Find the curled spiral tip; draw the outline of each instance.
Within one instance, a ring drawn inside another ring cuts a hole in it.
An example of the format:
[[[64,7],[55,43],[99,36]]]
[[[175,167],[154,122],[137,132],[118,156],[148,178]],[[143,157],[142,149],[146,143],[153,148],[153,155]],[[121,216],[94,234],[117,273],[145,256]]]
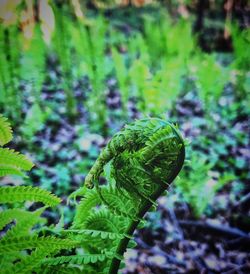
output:
[[[140,200],[146,200],[153,204],[156,202],[150,196],[158,189],[166,189],[179,172],[185,156],[185,148],[184,141],[176,126],[166,121],[159,118],[144,118],[127,125],[119,132],[114,135],[107,145],[102,151],[95,163],[86,177],[84,185],[88,190],[95,186],[101,198],[105,204],[109,204],[103,198],[101,194],[101,188],[99,185],[99,178],[106,164],[111,162],[111,168],[116,188],[125,190],[130,196]]]

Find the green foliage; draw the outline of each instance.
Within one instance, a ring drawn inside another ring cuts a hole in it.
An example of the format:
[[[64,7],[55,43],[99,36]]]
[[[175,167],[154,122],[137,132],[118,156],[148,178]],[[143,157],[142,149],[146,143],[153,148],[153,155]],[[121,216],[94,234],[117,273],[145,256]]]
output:
[[[14,237],[10,239],[7,240],[6,241],[4,237],[0,242],[1,243],[0,248],[0,252],[1,254],[9,252],[11,253],[17,251],[25,249],[42,248],[48,248],[52,247],[52,250],[59,250],[62,248],[72,248],[77,243],[69,240],[58,239],[54,237],[44,237],[30,236],[26,236],[24,237]]]
[[[0,203],[5,205],[6,209],[0,213],[0,230],[6,227],[15,221],[0,240],[0,253],[1,257],[0,264],[5,273],[29,273],[34,272],[39,273],[54,266],[60,265],[60,271],[70,271],[74,272],[82,269],[88,273],[107,273],[108,269],[110,273],[116,273],[126,248],[131,248],[136,245],[131,239],[134,230],[138,225],[146,212],[172,181],[180,170],[184,160],[184,146],[182,138],[175,127],[163,120],[151,118],[136,121],[135,123],[128,125],[114,136],[103,150],[87,176],[84,188],[79,191],[84,196],[77,208],[77,213],[71,229],[63,230],[63,220],[54,228],[43,227],[37,230],[33,228],[44,223],[44,219],[40,217],[45,208],[41,208],[34,212],[24,210],[22,202],[30,201],[41,202],[48,206],[56,206],[61,200],[45,190],[36,187],[24,186],[5,186],[0,188]],[[6,148],[0,148],[0,154],[3,164],[27,171],[34,165],[22,155]],[[11,140],[11,130],[7,121],[1,116],[0,124],[1,140],[3,144]],[[108,186],[98,186],[98,179],[104,171],[109,181]],[[72,255],[56,255],[63,249],[69,250],[79,247],[83,249],[84,253],[76,249]],[[38,231],[50,231],[63,237],[40,236]],[[94,183],[95,188],[90,190],[86,186],[92,187]],[[10,203],[16,208],[7,208]],[[30,251],[29,253],[24,253],[24,249]],[[79,266],[74,269],[70,266]]]
[[[13,123],[24,117],[21,108],[25,110],[31,105],[20,128],[25,140],[38,140],[36,134],[40,129],[52,130],[52,138],[57,125],[51,129],[51,123],[58,122],[64,114],[90,122],[90,127],[83,128],[108,136],[108,124],[114,125],[113,131],[122,124],[121,119],[115,120],[106,103],[106,95],[118,87],[123,109],[122,117],[131,118],[127,107],[131,105],[138,110],[135,115],[156,116],[161,117],[182,111],[181,118],[189,134],[189,122],[185,116],[189,116],[189,108],[178,103],[182,96],[186,99],[198,95],[206,115],[219,113],[224,127],[228,128],[249,114],[240,111],[241,106],[248,106],[249,92],[249,51],[245,50],[249,41],[249,31],[232,30],[234,57],[232,64],[226,68],[224,62],[230,60],[231,56],[218,62],[218,55],[201,53],[196,44],[190,21],[182,19],[173,20],[165,14],[159,13],[154,17],[154,11],[145,14],[139,12],[135,27],[116,19],[108,21],[105,16],[99,14],[86,21],[77,20],[66,7],[66,3],[54,5],[56,28],[51,48],[46,48],[41,39],[41,34],[37,26],[29,48],[21,50],[19,43],[20,34],[16,27],[0,28],[0,104]],[[44,219],[40,217],[44,208],[32,212],[25,210],[26,202],[41,202],[48,206],[56,206],[61,200],[46,190],[24,186],[4,186],[0,188],[0,201],[4,210],[0,213],[0,226],[3,230],[3,245],[16,240],[21,244],[27,240],[28,253],[23,249],[3,256],[0,260],[0,267],[14,273],[93,273],[113,271],[127,246],[133,246],[131,239],[133,230],[142,220],[147,208],[155,204],[157,190],[166,189],[181,165],[178,160],[182,154],[182,142],[173,126],[156,119],[144,119],[129,125],[115,135],[103,150],[87,176],[84,187],[79,189],[69,197],[83,196],[77,206],[74,220],[70,229],[64,231],[64,221],[68,225],[70,217],[62,218],[57,226],[44,227]],[[196,137],[193,146],[209,152],[209,158],[195,153],[191,156],[191,166],[184,171],[181,179],[176,182],[177,191],[190,206],[197,217],[208,211],[213,198],[220,189],[234,178],[231,172],[232,166],[239,172],[238,179],[247,179],[247,160],[245,149],[248,139],[240,129],[224,134],[216,134],[219,127],[209,120],[209,126],[214,130],[212,135]],[[36,170],[33,175],[43,178],[39,183],[43,188],[52,190],[56,181],[56,193],[62,193],[76,186],[71,181],[73,176],[86,173],[91,161],[97,157],[97,146],[90,149],[82,149],[81,153],[89,155],[81,163],[78,156],[67,165],[58,163],[50,169]],[[33,165],[26,157],[2,146],[0,150],[0,176],[11,175],[23,175],[23,171],[29,171]],[[69,151],[63,145],[55,156],[48,140],[41,140],[42,153],[34,144],[37,160],[51,164],[56,158],[65,159]],[[61,248],[66,250],[62,252],[48,243],[49,248],[40,245],[40,236],[44,233],[45,243],[49,235],[57,235],[56,241],[68,239],[72,244]],[[0,147],[11,141],[12,135],[9,125],[0,115]],[[61,82],[66,96],[67,114],[64,110],[64,96],[59,91]],[[221,107],[225,99],[225,94],[233,113],[227,113],[227,107]],[[236,157],[227,155],[238,146],[240,147]],[[27,238],[37,237],[37,249]],[[108,185],[99,185],[99,180],[103,174]],[[192,117],[192,129],[196,129],[195,124],[199,120]],[[232,92],[230,84],[234,84],[233,99],[227,94]],[[229,170],[220,176],[214,170]],[[47,99],[42,102],[40,93],[44,83],[43,97]],[[73,213],[71,207],[64,207],[63,211]],[[76,106],[81,110],[78,118]],[[52,88],[57,88],[56,94],[52,93]],[[84,141],[83,137],[79,142],[79,147]],[[234,100],[239,100],[237,109]],[[49,49],[49,60],[45,59]],[[24,83],[25,89],[19,89]],[[76,124],[72,123],[72,131]]]
[[[85,104],[89,112],[89,119],[91,128],[95,133],[101,130],[105,131],[105,124],[107,120],[107,112],[105,100],[105,95],[104,84],[105,78],[108,73],[106,61],[105,50],[106,39],[105,37],[107,30],[107,23],[104,17],[100,15],[96,20],[91,21],[88,25],[78,19],[74,25],[69,23],[68,25],[71,26],[72,40],[72,45],[76,53],[76,57],[77,73],[81,77],[87,74],[91,84],[91,90],[88,96],[86,104]]]
[[[21,79],[25,81],[25,83],[31,84],[32,88],[31,94],[34,98],[37,104],[41,104],[41,90],[46,77],[46,57],[47,51],[45,43],[42,38],[42,34],[40,29],[36,25],[32,39],[30,41],[26,41],[24,37],[22,43],[24,44],[23,48],[20,62],[21,62]]]
[[[42,129],[47,118],[51,112],[47,110],[43,111],[39,105],[40,104],[34,103],[28,111],[27,111],[24,123],[21,127],[22,132],[25,137],[30,140],[38,131]]]
[[[146,99],[148,99],[143,96],[145,90],[147,86],[150,75],[150,72],[148,67],[143,61],[139,59],[135,59],[131,66],[129,73],[131,81],[133,93],[133,95],[140,99],[138,106],[139,110],[143,113],[147,112],[146,111]]]
[[[33,166],[32,162],[25,157],[27,156],[25,156],[7,148],[2,148],[0,147],[0,176],[4,176],[12,174],[17,175],[22,175],[21,169],[26,171],[30,170]],[[0,117],[0,145],[4,145],[9,142],[12,138],[12,132],[10,128],[10,126],[6,119],[1,116]]]
[[[151,57],[151,61],[156,68],[160,64],[162,64],[170,58],[175,56],[180,57],[183,61],[187,61],[190,55],[195,49],[195,40],[192,34],[192,27],[190,22],[184,19],[180,20],[176,23],[173,23],[169,17],[164,14],[160,13],[157,19],[149,17],[145,17],[144,28],[145,38],[149,52],[149,56]],[[185,47],[182,46],[185,45]]]
[[[20,77],[20,41],[20,37],[18,31],[18,26],[14,25],[7,28],[2,24],[0,24],[0,79],[0,104],[9,106],[6,111],[15,121],[19,121],[21,112],[22,100],[23,99],[19,91]]]
[[[234,70],[234,72],[236,80],[236,84],[237,88],[236,91],[236,95],[240,98],[245,100],[247,105],[249,105],[250,101],[250,78],[249,74],[250,66],[249,67],[250,61],[250,55],[249,50],[245,50],[249,47],[250,39],[250,30],[246,29],[241,31],[237,25],[236,25],[231,26],[231,27],[233,47],[234,47],[234,60],[232,64],[231,65]]]
[[[125,114],[126,112],[126,107],[128,103],[129,95],[129,91],[128,84],[129,82],[128,71],[126,67],[124,57],[120,54],[116,48],[112,48],[112,56],[114,63],[115,71],[118,81],[122,99],[122,104],[124,112]]]
[[[15,208],[13,209],[8,209],[4,211],[0,212],[1,219],[0,220],[0,228],[1,230],[9,223],[14,219],[15,219],[19,222],[20,220],[23,224],[23,221],[27,221],[27,219],[33,219],[34,216],[34,219],[40,219],[37,217],[37,213],[34,213],[23,210],[21,209]],[[41,213],[39,210],[38,215],[42,214]]]
[[[3,167],[6,165],[8,168],[8,166],[18,168],[16,169],[21,169],[26,170],[26,171],[31,169],[33,165],[25,156],[7,148],[0,148],[0,162]]]
[[[48,259],[43,262],[47,265],[52,265],[69,264],[76,264],[80,265],[92,263],[93,264],[98,262],[102,262],[105,260],[106,256],[105,254],[86,254],[82,255],[64,256],[63,256],[51,259]]]
[[[63,76],[63,87],[66,97],[66,105],[67,111],[70,117],[74,117],[77,111],[76,106],[76,100],[74,96],[73,89],[73,82],[72,67],[73,63],[71,59],[71,49],[70,38],[70,34],[69,30],[71,23],[64,14],[63,3],[60,10],[54,3],[53,6],[53,10],[55,15],[56,27],[56,31],[54,35],[54,44],[57,55],[61,68]]]
[[[87,262],[96,261],[101,258],[105,261],[95,264],[93,271],[97,272],[103,269],[109,268],[109,273],[116,273],[119,267],[123,254],[128,246],[134,246],[134,243],[130,241],[134,230],[142,219],[144,214],[152,205],[160,194],[165,190],[175,177],[179,171],[183,162],[184,152],[184,146],[183,141],[176,128],[164,120],[153,118],[139,120],[126,126],[111,139],[107,145],[102,151],[98,158],[86,177],[84,187],[72,195],[81,195],[83,197],[77,208],[75,219],[72,227],[69,231],[76,235],[73,238],[79,239],[79,234],[84,234],[88,236],[88,240],[83,242],[83,249],[93,255],[92,259],[89,257]],[[108,181],[108,186],[99,186],[98,182],[100,176],[104,171]],[[110,258],[98,257],[104,249],[114,254]],[[69,258],[61,257],[57,260],[52,260],[53,263],[69,262]],[[73,257],[75,261],[79,257]]]
[[[183,87],[183,78],[187,73],[187,63],[195,49],[195,40],[191,33],[192,31],[191,25],[188,21],[182,20],[175,24],[166,16],[160,13],[158,18],[145,17],[144,24],[144,37],[136,33],[134,38],[129,43],[129,56],[131,56],[131,64],[129,76],[133,95],[138,98],[138,107],[141,112],[145,114],[161,115],[165,110],[170,110],[180,93]]]
[[[241,31],[237,25],[232,25],[234,26],[231,26],[232,35],[232,39],[234,50],[235,59],[234,62],[234,67],[240,69],[240,70],[249,71],[250,67],[250,54],[248,50],[245,49],[249,46],[250,40],[250,30],[248,29]]]
[[[195,215],[198,217],[205,212],[208,206],[212,201],[217,191],[218,191],[226,184],[232,181],[236,177],[230,173],[226,173],[217,178],[213,178],[211,169],[212,169],[214,165],[208,161],[207,157],[199,153],[192,153],[189,165],[182,171],[181,176],[175,183],[177,190],[183,197],[185,202],[189,203],[191,206]]]
[[[179,95],[181,91],[182,85],[182,76],[184,75],[185,69],[183,62],[183,60],[176,58],[169,58],[160,70],[158,70],[155,74],[150,80],[148,84],[142,90],[142,94],[145,102],[149,102],[146,105],[146,111],[155,115],[161,115],[165,110],[170,110],[172,106],[175,102]]]
[[[0,192],[1,196],[0,199],[0,203],[11,203],[27,201],[37,201],[42,202],[46,205],[53,206],[55,206],[60,203],[60,199],[47,191],[37,187],[21,186],[17,186],[13,187],[1,187]]]
[[[59,61],[59,68],[53,68],[54,72],[59,72],[59,79],[66,96],[66,105],[67,115],[73,117],[77,116],[77,106],[83,105],[88,111],[87,118],[90,123],[90,131],[101,132],[107,136],[107,123],[112,117],[113,113],[107,109],[105,80],[116,76],[122,103],[122,117],[129,118],[128,105],[129,99],[135,99],[137,107],[142,114],[161,116],[164,112],[172,110],[178,98],[189,90],[185,85],[191,76],[198,91],[198,95],[204,106],[204,110],[208,113],[209,108],[216,106],[225,86],[230,81],[229,76],[235,76],[237,88],[236,94],[240,99],[248,98],[249,78],[247,73],[248,51],[242,49],[246,48],[249,40],[249,30],[241,31],[236,27],[232,27],[232,34],[235,60],[230,67],[231,72],[217,62],[217,57],[211,54],[202,54],[196,43],[196,38],[192,31],[192,19],[184,19],[172,20],[170,16],[160,9],[156,16],[147,12],[140,14],[138,19],[139,25],[128,30],[124,34],[120,29],[123,25],[119,20],[109,21],[102,14],[83,20],[74,16],[66,3],[52,4],[55,17],[56,25],[51,48],[46,47],[41,38],[41,32],[38,25],[34,30],[34,35],[30,42],[29,47],[21,49],[18,40],[24,41],[23,37],[19,34],[15,28],[5,28],[1,26],[1,41],[0,45],[2,49],[0,69],[1,81],[0,101],[9,103],[3,106],[15,118],[16,113],[20,113],[21,102],[26,92],[19,92],[19,83],[30,83],[32,88],[31,93],[36,99],[36,103],[44,110],[43,106],[40,101],[40,92],[43,84],[50,73],[46,72],[51,69],[51,64],[47,65],[46,60],[48,54],[53,59],[54,53]],[[78,101],[73,89],[86,77],[91,89],[83,85],[80,89],[84,97],[83,102]],[[28,137],[35,133],[39,126],[24,127]],[[38,113],[40,124],[45,122]],[[52,83],[58,88],[57,81]],[[29,119],[24,123],[29,124]],[[15,47],[11,46],[15,42]]]
[[[99,131],[101,128],[105,133],[105,124],[107,120],[107,112],[105,100],[105,96],[104,83],[106,75],[104,68],[106,67],[105,60],[105,36],[107,29],[107,24],[103,16],[99,16],[99,18],[88,28],[90,50],[91,62],[91,74],[89,75],[91,83],[92,89],[89,95],[87,106],[90,114],[90,120],[92,127],[94,131]],[[94,113],[91,109],[95,109]]]
[[[41,202],[48,206],[56,206],[61,200],[47,191],[37,187],[23,186],[2,186],[0,189],[0,204],[3,204],[3,211],[0,212],[0,230],[7,228],[0,241],[0,265],[3,273],[31,273],[36,268],[40,266],[43,259],[50,255],[58,253],[62,249],[70,249],[77,245],[77,242],[70,239],[63,239],[47,236],[39,237],[37,232],[33,227],[45,222],[40,216],[45,208],[41,208],[34,212],[30,212],[24,209],[22,202],[30,201]],[[21,170],[29,171],[33,165],[25,156],[7,148],[0,148],[0,175],[4,176],[7,174],[22,175]],[[0,134],[1,146],[12,140],[12,132],[8,123],[1,115],[0,117]],[[24,250],[31,250],[30,254],[24,252]],[[10,204],[16,208],[9,208]],[[9,229],[7,225],[11,225]]]
[[[229,71],[225,68],[220,65],[216,60],[215,55],[207,54],[196,55],[192,61],[190,67],[191,73],[194,71],[197,78],[198,95],[202,102],[205,110],[207,111],[215,108],[219,99],[221,96],[224,88],[229,79]]]
[[[10,127],[10,125],[7,120],[6,118],[1,115],[0,116],[0,146],[2,146],[8,143],[12,138],[12,131]]]

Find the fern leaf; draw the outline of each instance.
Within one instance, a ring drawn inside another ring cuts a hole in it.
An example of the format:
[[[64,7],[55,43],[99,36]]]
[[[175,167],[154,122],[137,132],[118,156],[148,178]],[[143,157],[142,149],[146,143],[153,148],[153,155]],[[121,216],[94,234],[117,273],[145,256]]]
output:
[[[41,265],[43,260],[48,256],[54,255],[59,252],[61,248],[60,249],[51,247],[52,248],[42,247],[44,248],[39,248],[33,251],[30,256],[25,256],[21,261],[14,265],[14,266],[12,269],[12,273],[19,273],[26,274],[33,273],[36,268],[40,268]]]
[[[16,152],[7,148],[0,148],[0,163],[1,165],[5,165],[8,167],[10,166],[25,170],[26,171],[30,170],[33,166],[33,163],[29,160],[23,155],[18,152]]]
[[[136,215],[138,211],[139,207],[140,200],[139,199],[135,200],[136,199],[131,198],[130,194],[124,190],[123,191],[123,192],[117,188],[111,186],[109,187],[102,187],[101,192],[102,196],[105,201],[105,203],[107,206],[114,214],[123,216],[132,219],[136,219]]]
[[[92,208],[101,203],[101,200],[99,196],[95,190],[91,191],[92,190],[87,190],[85,197],[81,200],[78,206],[77,205],[76,215],[74,219],[73,228],[81,228],[84,222],[89,215]]]
[[[138,209],[139,204],[139,200],[135,201],[131,200],[126,195],[122,195],[119,191],[113,187],[103,187],[101,192],[104,199],[109,209],[116,214],[133,219]],[[77,208],[73,226],[73,228],[82,228],[84,223],[90,214],[91,213],[91,209],[102,203],[102,201],[99,195],[95,189],[93,190],[87,190],[85,197],[81,200]]]
[[[104,254],[86,254],[82,255],[64,256],[44,260],[44,264],[49,265],[58,265],[67,263],[76,264],[86,264],[93,263],[102,262],[108,257]]]
[[[105,208],[101,208],[101,209],[97,211],[93,211],[90,215],[86,220],[84,224],[84,229],[96,230],[100,230],[108,232],[121,233],[123,233],[125,228],[128,224],[129,220],[124,217],[117,216],[111,213],[110,211]]]
[[[0,230],[1,230],[9,223],[14,220],[17,220],[17,222],[25,220],[30,219],[36,218],[38,222],[41,219],[37,217],[43,212],[44,208],[42,208],[37,211],[33,213],[33,212],[26,211],[21,209],[9,209],[2,212],[0,212]]]
[[[16,251],[20,251],[26,249],[40,248],[44,248],[48,250],[50,249],[54,251],[54,250],[69,249],[74,247],[78,245],[78,242],[66,239],[60,239],[53,237],[44,237],[30,236],[27,236],[23,237],[16,237],[10,238],[6,240],[3,238],[0,242],[0,253],[11,253]]]
[[[0,177],[6,176],[9,175],[13,175],[24,176],[24,173],[19,170],[18,168],[6,165],[4,165],[0,164]]]
[[[51,206],[55,206],[61,202],[60,198],[59,198],[47,191],[37,187],[23,186],[18,186],[10,187],[6,186],[8,187],[1,187],[0,190],[0,203],[11,203],[27,201],[43,202],[46,205]]]
[[[2,146],[8,143],[13,138],[12,135],[12,131],[9,123],[7,122],[7,118],[3,117],[0,113],[0,146]]]
[[[43,265],[41,269],[35,272],[38,274],[83,274],[83,272],[80,268],[76,267],[70,267],[67,265],[59,266],[61,265],[53,266],[49,266]],[[91,270],[92,272],[90,272],[84,268],[84,274],[89,274],[93,273],[93,270],[92,268]],[[98,274],[97,272],[96,274]]]
[[[36,224],[44,222],[44,219],[40,217],[39,217],[43,211],[44,209],[43,207],[35,212],[28,212],[23,211],[19,217],[20,218],[15,217],[15,221],[16,219],[17,221],[16,225],[11,227],[12,228],[8,230],[4,237],[5,240],[9,239],[7,238],[19,237],[27,235],[29,235],[30,231]]]
[[[17,273],[28,274],[33,272],[35,268],[40,266],[42,259],[47,258],[45,257],[53,252],[53,249],[40,248],[35,250],[28,256],[26,256],[19,262],[12,267],[12,273]]]
[[[115,239],[119,239],[124,237],[125,236],[121,233],[109,232],[101,230],[91,229],[83,229],[81,230],[68,230],[65,232],[72,233],[72,232],[75,233],[79,234],[90,235],[92,237],[100,237],[102,239],[111,239],[111,240]]]
[[[0,264],[1,274],[8,274],[13,273],[12,271],[13,261],[21,259],[20,252],[14,252],[12,253],[7,255],[7,254],[0,257]]]

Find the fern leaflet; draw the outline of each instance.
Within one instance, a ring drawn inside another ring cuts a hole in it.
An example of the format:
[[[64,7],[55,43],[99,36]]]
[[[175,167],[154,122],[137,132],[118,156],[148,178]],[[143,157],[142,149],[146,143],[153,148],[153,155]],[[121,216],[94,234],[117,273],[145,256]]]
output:
[[[61,202],[60,198],[59,198],[47,191],[37,187],[23,186],[16,186],[10,187],[6,186],[8,187],[1,187],[0,190],[0,203],[10,203],[21,202],[29,200],[29,201],[42,202],[46,205],[51,206],[55,206]]]
[[[31,169],[33,167],[33,163],[29,160],[28,161],[27,157],[19,153],[14,151],[7,148],[0,148],[0,162],[2,165],[11,166],[27,171]]]
[[[60,239],[53,237],[45,237],[29,236],[25,236],[23,237],[16,237],[10,238],[6,240],[3,238],[0,242],[0,253],[4,254],[5,253],[11,253],[17,251],[23,250],[23,249],[44,248],[48,249],[50,248],[54,250],[67,249],[73,248],[74,247],[78,245],[78,242],[66,239]]]

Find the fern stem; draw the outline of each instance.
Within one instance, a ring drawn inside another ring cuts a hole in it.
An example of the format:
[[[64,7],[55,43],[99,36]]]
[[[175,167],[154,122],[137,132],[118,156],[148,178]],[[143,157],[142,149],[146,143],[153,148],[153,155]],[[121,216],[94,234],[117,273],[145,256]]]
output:
[[[128,235],[125,237],[120,241],[116,250],[116,254],[119,256],[114,257],[111,262],[111,265],[109,270],[109,274],[117,274],[118,272],[121,261],[118,257],[123,257],[123,255],[127,248],[127,246],[131,238],[130,236],[132,236],[140,221],[146,213],[151,207],[152,206],[152,202],[150,201],[156,201],[160,196],[166,189],[165,185],[161,185],[152,195],[149,200],[145,200],[140,209],[136,217],[136,220],[131,220],[131,221],[124,235]],[[178,174],[184,162],[185,156],[185,149],[184,144],[183,144],[178,158],[176,168],[173,172],[171,177],[169,180],[169,186]],[[180,136],[180,142],[184,143],[183,142]]]

